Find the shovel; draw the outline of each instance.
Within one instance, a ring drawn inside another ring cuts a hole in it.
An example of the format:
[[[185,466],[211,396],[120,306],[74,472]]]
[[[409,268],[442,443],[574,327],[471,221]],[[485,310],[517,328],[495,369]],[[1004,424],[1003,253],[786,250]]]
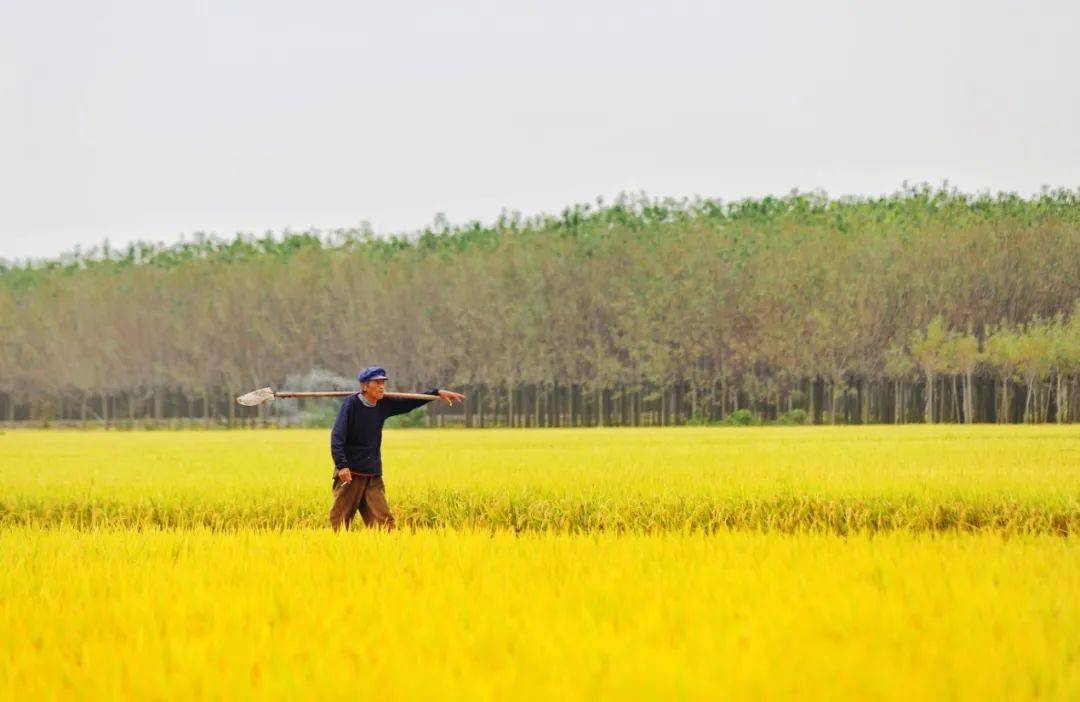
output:
[[[237,401],[240,405],[249,406],[256,406],[276,398],[305,398],[342,397],[354,394],[358,391],[352,390],[322,391],[276,391],[269,387],[258,389],[237,397]],[[419,393],[385,392],[383,397],[390,398],[432,400],[439,400],[439,396]]]

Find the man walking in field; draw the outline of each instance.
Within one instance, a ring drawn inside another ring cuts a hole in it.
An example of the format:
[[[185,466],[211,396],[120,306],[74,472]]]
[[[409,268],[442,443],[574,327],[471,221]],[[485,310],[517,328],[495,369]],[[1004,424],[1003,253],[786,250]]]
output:
[[[382,476],[381,446],[383,425],[386,419],[392,416],[406,413],[425,404],[430,400],[384,398],[387,377],[384,367],[371,366],[364,369],[358,376],[360,392],[347,396],[340,409],[331,433],[331,452],[335,467],[333,482],[334,501],[329,516],[333,530],[348,529],[358,509],[366,526],[393,529],[394,521],[387,504]],[[464,399],[464,395],[446,390],[433,389],[424,394],[437,395],[450,405]]]

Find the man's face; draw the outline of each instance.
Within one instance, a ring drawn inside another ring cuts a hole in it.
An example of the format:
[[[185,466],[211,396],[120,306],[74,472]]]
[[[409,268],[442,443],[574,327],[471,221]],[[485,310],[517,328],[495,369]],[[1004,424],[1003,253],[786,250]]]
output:
[[[368,380],[362,387],[362,391],[367,399],[371,402],[375,402],[382,398],[385,392],[386,379]]]

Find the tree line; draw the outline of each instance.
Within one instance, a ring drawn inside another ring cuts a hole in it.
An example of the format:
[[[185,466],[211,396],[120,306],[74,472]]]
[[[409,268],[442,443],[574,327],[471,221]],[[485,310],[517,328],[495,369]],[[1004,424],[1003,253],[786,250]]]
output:
[[[118,249],[103,246],[50,260],[0,264],[0,417],[9,420],[155,423],[181,417],[229,425],[273,421],[275,409],[238,407],[232,399],[245,391],[318,370],[349,377],[366,364],[386,365],[395,388],[460,387],[470,396],[462,414],[447,415],[433,406],[429,421],[480,425],[547,426],[710,423],[742,418],[823,423],[1071,421],[1080,414],[1080,193],[1061,189],[1030,197],[967,194],[922,186],[884,197],[831,199],[816,192],[738,201],[650,199],[642,195],[569,207],[557,216],[524,217],[507,212],[494,223],[451,227],[443,221],[409,236],[379,237],[364,229],[224,239],[202,236],[170,246],[141,243]]]

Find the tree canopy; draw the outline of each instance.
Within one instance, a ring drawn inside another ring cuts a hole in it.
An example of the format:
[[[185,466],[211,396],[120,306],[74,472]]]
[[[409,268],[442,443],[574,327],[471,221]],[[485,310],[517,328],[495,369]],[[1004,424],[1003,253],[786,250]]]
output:
[[[567,207],[558,217],[505,214],[491,225],[439,223],[421,232],[383,238],[362,229],[223,239],[205,235],[170,246],[141,243],[118,249],[103,246],[50,260],[0,265],[0,403],[11,417],[31,415],[46,403],[57,416],[129,414],[233,415],[230,396],[320,368],[348,376],[367,364],[385,365],[399,389],[436,385],[473,387],[469,411],[496,422],[520,424],[718,421],[740,407],[776,419],[799,407],[817,421],[1018,421],[1076,416],[1078,301],[1080,297],[1080,193],[1058,189],[1034,197],[975,195],[919,186],[886,197],[834,199],[815,193],[736,201],[651,199],[642,195]]]

